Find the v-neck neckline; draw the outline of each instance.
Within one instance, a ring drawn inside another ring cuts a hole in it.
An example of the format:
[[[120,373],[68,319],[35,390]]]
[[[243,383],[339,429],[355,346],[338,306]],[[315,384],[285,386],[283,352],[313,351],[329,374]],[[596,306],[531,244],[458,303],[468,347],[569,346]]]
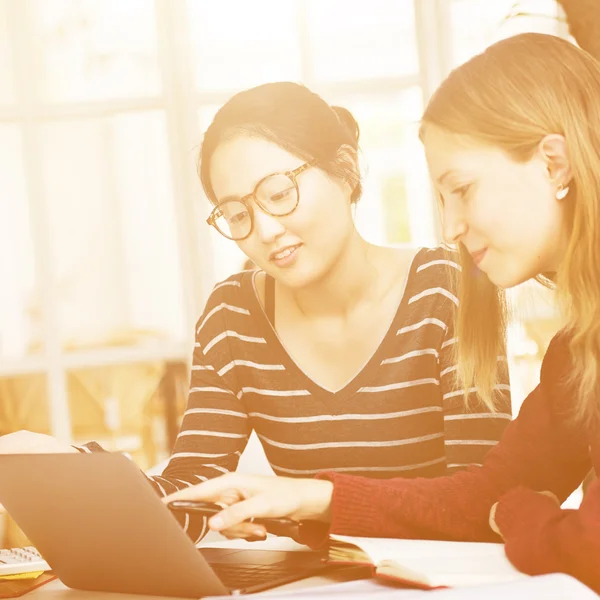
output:
[[[356,394],[375,367],[379,366],[384,357],[390,339],[395,339],[398,322],[401,318],[408,301],[407,294],[408,283],[415,267],[415,262],[419,251],[410,259],[410,264],[405,276],[401,295],[397,307],[383,336],[363,365],[343,386],[336,390],[329,389],[318,383],[303,370],[296,362],[286,348],[273,325],[269,320],[259,299],[256,286],[256,277],[259,271],[248,272],[243,282],[244,291],[249,302],[251,315],[259,321],[259,327],[263,333],[269,347],[277,354],[285,368],[299,380],[303,382],[302,386],[315,396],[333,399],[345,399]]]

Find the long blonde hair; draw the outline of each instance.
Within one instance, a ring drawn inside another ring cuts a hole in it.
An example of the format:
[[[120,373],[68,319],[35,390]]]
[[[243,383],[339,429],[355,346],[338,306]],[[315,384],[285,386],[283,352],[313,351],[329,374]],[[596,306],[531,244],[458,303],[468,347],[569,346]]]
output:
[[[532,157],[543,138],[549,134],[559,134],[565,137],[572,173],[569,192],[565,200],[567,225],[570,235],[566,254],[555,277],[557,295],[563,314],[572,364],[568,382],[578,393],[574,416],[586,420],[600,418],[599,384],[600,364],[600,63],[588,54],[565,40],[550,35],[526,33],[498,42],[453,71],[433,95],[424,113],[421,132],[430,124],[504,150],[515,160],[526,162]],[[485,402],[493,408],[493,385],[496,380],[497,354],[505,334],[506,310],[503,294],[485,276],[474,276],[476,270],[468,253],[461,249],[462,271],[459,284],[460,306],[456,321],[458,373],[466,389],[476,386]]]

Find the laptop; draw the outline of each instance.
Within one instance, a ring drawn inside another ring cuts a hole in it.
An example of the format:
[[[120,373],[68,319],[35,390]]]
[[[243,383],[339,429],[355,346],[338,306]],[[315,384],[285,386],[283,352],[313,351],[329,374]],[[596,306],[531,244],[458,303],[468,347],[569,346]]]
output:
[[[90,454],[46,454],[0,455],[0,502],[66,586],[82,590],[196,598],[262,591],[292,581],[340,568],[326,564],[324,552],[246,550],[218,548],[197,549],[169,510],[162,502],[135,463],[119,453],[94,453]]]

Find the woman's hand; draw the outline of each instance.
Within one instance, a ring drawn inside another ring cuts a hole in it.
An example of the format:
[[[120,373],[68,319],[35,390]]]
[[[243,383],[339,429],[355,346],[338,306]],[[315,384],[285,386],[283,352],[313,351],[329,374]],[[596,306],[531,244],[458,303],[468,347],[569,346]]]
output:
[[[66,453],[73,453],[78,452],[76,448],[49,435],[31,432],[24,430],[0,436],[0,454]]]
[[[498,502],[497,502],[490,508],[489,521],[489,525],[492,530],[503,539],[505,539],[501,532],[497,524],[495,519]],[[538,494],[548,497],[555,501],[558,506],[561,506],[559,501],[555,494],[549,491],[539,491]]]
[[[313,479],[295,479],[282,477],[249,475],[230,473],[195,486],[183,489],[162,499],[165,504],[175,500],[193,500],[217,503],[223,506],[224,510],[209,520],[210,529],[221,532],[227,537],[261,537],[265,532],[263,527],[249,522],[253,518],[277,518],[286,517],[297,521],[307,519],[329,521],[333,485],[330,481]]]

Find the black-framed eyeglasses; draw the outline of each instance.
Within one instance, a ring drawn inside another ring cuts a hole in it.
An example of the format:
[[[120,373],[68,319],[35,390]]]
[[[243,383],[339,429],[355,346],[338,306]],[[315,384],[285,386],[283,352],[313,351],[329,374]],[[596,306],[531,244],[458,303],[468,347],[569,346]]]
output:
[[[227,199],[216,205],[207,220],[208,224],[212,226],[225,237],[231,240],[240,241],[249,237],[253,231],[254,223],[254,209],[252,200],[267,214],[280,217],[289,215],[295,211],[299,203],[299,190],[297,180],[298,175],[316,164],[313,160],[287,172],[270,174],[259,181],[256,185],[252,193],[238,199]]]

